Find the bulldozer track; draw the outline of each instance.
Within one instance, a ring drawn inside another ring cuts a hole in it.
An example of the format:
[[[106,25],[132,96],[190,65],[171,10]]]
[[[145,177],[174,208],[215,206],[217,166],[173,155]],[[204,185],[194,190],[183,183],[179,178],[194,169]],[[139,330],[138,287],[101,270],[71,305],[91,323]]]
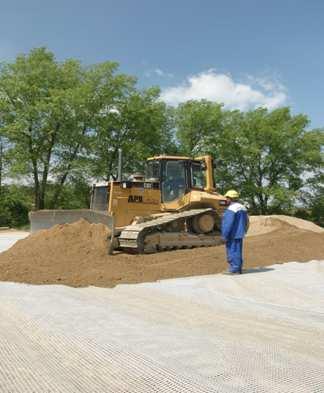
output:
[[[176,221],[191,218],[195,216],[209,212],[214,212],[213,208],[203,208],[201,209],[195,209],[167,215],[139,224],[129,225],[122,230],[119,237],[119,248],[124,249],[132,249],[140,253],[147,252],[153,252],[168,249],[187,248],[218,245],[222,243],[220,236],[214,233],[206,235],[189,233],[187,232],[167,232],[164,230],[167,225]],[[147,242],[144,240],[149,239]]]

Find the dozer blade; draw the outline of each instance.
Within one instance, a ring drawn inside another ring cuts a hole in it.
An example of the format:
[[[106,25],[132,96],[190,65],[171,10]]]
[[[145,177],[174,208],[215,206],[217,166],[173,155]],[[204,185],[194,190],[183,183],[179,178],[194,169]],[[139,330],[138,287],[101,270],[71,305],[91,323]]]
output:
[[[107,226],[112,230],[114,229],[114,222],[113,217],[105,212],[87,209],[77,209],[75,210],[43,210],[33,211],[29,213],[29,218],[31,225],[31,233],[36,232],[44,229],[48,229],[58,224],[63,224],[76,222],[82,218],[91,223],[101,223]]]

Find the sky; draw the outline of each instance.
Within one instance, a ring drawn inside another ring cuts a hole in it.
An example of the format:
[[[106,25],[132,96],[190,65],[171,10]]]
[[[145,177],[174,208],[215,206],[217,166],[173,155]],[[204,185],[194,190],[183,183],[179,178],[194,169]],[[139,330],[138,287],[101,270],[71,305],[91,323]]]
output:
[[[45,46],[55,53],[57,59],[76,58],[86,65],[111,60],[119,62],[121,71],[136,76],[140,87],[160,85],[162,99],[172,106],[189,99],[207,99],[224,103],[225,108],[247,110],[262,106],[270,109],[290,105],[294,113],[303,113],[308,115],[311,121],[311,127],[324,127],[324,1],[320,0],[221,0],[114,0],[20,0],[0,0],[0,61],[13,61],[19,53],[28,53],[32,48]]]

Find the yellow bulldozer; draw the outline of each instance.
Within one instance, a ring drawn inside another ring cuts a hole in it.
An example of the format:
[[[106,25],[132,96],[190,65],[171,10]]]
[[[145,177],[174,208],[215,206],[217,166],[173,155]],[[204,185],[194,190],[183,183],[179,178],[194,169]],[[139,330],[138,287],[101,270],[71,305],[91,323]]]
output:
[[[220,220],[227,203],[226,198],[218,193],[215,188],[213,159],[209,155],[194,158],[179,156],[158,155],[147,159],[145,174],[135,174],[126,180],[122,179],[120,158],[119,172],[117,180],[110,181],[106,184],[94,185],[92,191],[90,209],[78,210],[47,210],[30,212],[31,232],[63,223],[70,223],[82,218],[95,223],[103,223],[112,230],[111,248],[140,253],[155,252],[168,249],[187,248],[216,245],[222,243],[220,235]]]

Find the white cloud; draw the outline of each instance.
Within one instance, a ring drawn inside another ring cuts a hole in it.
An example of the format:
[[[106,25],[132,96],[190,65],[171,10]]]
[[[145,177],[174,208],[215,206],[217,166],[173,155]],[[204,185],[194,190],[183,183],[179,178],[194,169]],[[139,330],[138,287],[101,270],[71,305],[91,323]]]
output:
[[[288,98],[285,87],[279,83],[268,78],[254,78],[250,76],[248,79],[249,83],[241,83],[234,81],[230,75],[218,73],[213,69],[188,77],[181,85],[166,88],[162,90],[161,99],[171,105],[175,105],[188,100],[196,100],[205,99],[225,104],[225,108],[232,109],[248,110],[258,107],[265,107],[269,109],[273,109],[286,103]]]
[[[153,71],[159,76],[164,76],[165,75],[164,71],[163,71],[159,68],[157,68]]]
[[[171,73],[169,73],[164,71],[160,68],[154,68],[156,69],[149,70],[145,72],[145,76],[148,78],[149,78],[153,76],[157,76],[161,78],[172,78],[175,76]]]

